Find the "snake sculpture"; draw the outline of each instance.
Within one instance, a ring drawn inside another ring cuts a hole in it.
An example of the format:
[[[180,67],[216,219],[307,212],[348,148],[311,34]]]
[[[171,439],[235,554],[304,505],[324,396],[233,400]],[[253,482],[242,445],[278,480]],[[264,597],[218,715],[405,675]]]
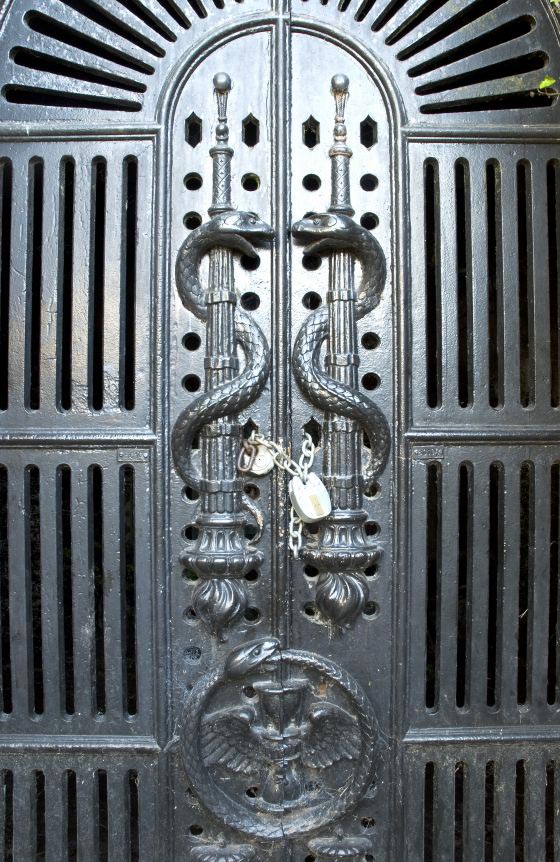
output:
[[[235,313],[235,329],[236,339],[245,354],[246,363],[244,369],[237,377],[205,392],[184,409],[177,419],[172,436],[172,451],[176,467],[183,480],[192,488],[200,489],[201,476],[191,459],[193,440],[203,426],[221,417],[239,413],[260,395],[268,379],[270,368],[270,351],[263,332],[252,318],[236,306]],[[227,248],[253,258],[258,257],[254,246],[272,237],[274,231],[253,212],[229,211],[214,216],[211,220],[192,231],[179,249],[175,273],[178,292],[184,306],[201,320],[207,320],[206,292],[201,284],[199,273],[202,258],[214,247]]]
[[[296,338],[292,360],[294,375],[305,396],[318,408],[359,421],[368,437],[371,449],[370,459],[363,473],[365,486],[370,485],[386,464],[390,445],[390,432],[384,415],[375,403],[359,391],[329,376],[322,368],[321,348],[329,333],[329,314],[327,306],[321,306],[307,318]],[[311,213],[293,225],[292,234],[296,240],[307,243],[304,254],[326,255],[334,251],[345,251],[353,255],[361,265],[362,277],[357,293],[356,320],[364,317],[378,305],[386,278],[386,266],[383,251],[374,237],[351,218],[343,214],[327,213]]]
[[[185,702],[179,735],[174,744],[179,743],[184,765],[194,790],[211,812],[229,826],[253,838],[268,840],[284,840],[288,837],[297,837],[331,824],[355,805],[371,784],[375,769],[375,758],[385,746],[371,703],[358,683],[345,670],[328,659],[317,654],[300,650],[282,649],[277,639],[268,637],[243,644],[232,651],[221,665],[198,680]],[[310,671],[322,679],[326,679],[343,693],[352,705],[356,718],[361,754],[355,761],[356,767],[351,779],[347,778],[342,786],[331,792],[311,810],[308,803],[289,812],[285,806],[269,807],[264,811],[253,810],[226,793],[225,785],[215,781],[201,750],[205,724],[208,720],[208,709],[214,697],[224,685],[235,683],[247,685],[257,673],[278,671],[282,675],[284,664],[306,674]]]

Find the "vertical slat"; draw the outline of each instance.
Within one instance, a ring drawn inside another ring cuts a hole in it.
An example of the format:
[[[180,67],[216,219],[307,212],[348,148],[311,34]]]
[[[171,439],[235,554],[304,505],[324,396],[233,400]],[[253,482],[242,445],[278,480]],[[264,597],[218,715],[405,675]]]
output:
[[[58,269],[60,239],[59,235],[60,225],[60,164],[58,159],[51,156],[44,159],[44,206],[43,223],[47,228],[43,232],[41,293],[42,297],[40,365],[41,411],[56,416],[57,359],[58,329],[57,323],[59,274]]]
[[[17,462],[8,468],[8,543],[10,550],[9,562],[10,574],[10,625],[12,668],[13,715],[22,719],[27,716],[30,708],[30,674],[31,660],[28,652],[31,648],[31,635],[28,614],[28,588],[26,572],[26,544],[25,474],[23,465]]]
[[[520,559],[519,548],[520,526],[520,466],[514,459],[504,459],[504,586],[501,598],[503,603],[502,620],[502,636],[500,666],[500,675],[501,679],[499,704],[501,709],[503,724],[509,720],[514,721],[518,713],[517,704],[518,633],[519,629],[519,575]]]
[[[519,387],[520,383],[519,360],[519,312],[518,279],[517,210],[516,169],[514,161],[504,159],[501,163],[501,185],[503,224],[503,276],[504,350],[504,384],[506,409],[515,411],[519,404]]]
[[[107,219],[105,240],[104,291],[104,346],[103,350],[104,368],[104,410],[115,410],[119,409],[120,391],[119,385],[121,344],[120,338],[121,286],[122,218],[123,205],[122,194],[122,162],[116,150],[114,159],[108,161],[106,179],[106,205]]]
[[[436,853],[435,858],[440,862],[448,862],[453,856],[455,841],[454,807],[455,791],[455,766],[452,760],[442,758],[436,767],[436,792],[434,821],[437,838],[436,843]]]
[[[136,654],[137,658],[136,667],[137,678],[136,685],[137,709],[139,719],[146,728],[151,726],[153,675],[154,661],[139,661],[139,633],[152,632],[152,586],[154,582],[151,570],[151,555],[149,550],[151,543],[151,515],[152,503],[150,481],[150,470],[148,465],[142,468],[138,465],[134,470],[135,549],[136,587],[136,637],[137,645]],[[150,649],[147,654],[153,659],[155,653]]]
[[[90,256],[92,177],[91,159],[82,153],[76,158],[75,177],[75,208],[73,241],[74,247],[72,281],[72,409],[78,412],[85,412],[89,409],[88,392],[89,293],[90,287]]]
[[[95,774],[92,768],[77,769],[76,781],[78,856],[79,862],[90,862],[99,858],[96,851],[97,843],[97,799],[95,779]]]
[[[427,466],[425,462],[412,459],[412,508],[410,546],[411,583],[414,587],[414,600],[408,602],[407,618],[410,622],[409,692],[411,716],[425,714],[426,665],[427,660],[426,647],[426,610],[427,596],[426,585],[427,571],[426,562],[427,508]]]
[[[6,784],[8,769],[4,768],[4,763],[0,768],[0,853],[4,852],[5,842],[6,818],[6,809],[8,792],[7,789]]]
[[[457,252],[456,243],[457,217],[455,199],[455,186],[454,159],[449,156],[440,161],[440,219],[441,241],[441,313],[442,335],[442,403],[445,413],[451,416],[456,412],[458,401],[458,349],[459,339],[457,289]]]
[[[411,365],[412,385],[411,389],[414,417],[424,416],[426,412],[427,394],[427,361],[426,344],[427,332],[426,299],[425,229],[426,223],[425,205],[424,166],[418,148],[412,147],[410,154],[410,165],[411,175],[423,179],[422,196],[418,194],[410,194],[410,212],[411,250],[412,260],[416,254],[422,262],[415,270],[415,275],[411,285],[412,295],[413,321],[415,336],[412,340],[414,348],[414,359]]]
[[[118,862],[129,858],[129,833],[128,808],[126,796],[128,792],[127,779],[127,773],[118,768],[108,772],[108,804],[109,822],[108,826],[109,844],[109,862]]]
[[[444,464],[442,474],[442,504],[441,509],[442,559],[441,582],[440,588],[441,604],[439,617],[440,621],[440,657],[439,661],[440,671],[440,696],[439,700],[441,719],[444,724],[456,722],[457,639],[458,561],[458,537],[459,503],[458,465],[453,457],[452,462]]]
[[[402,767],[405,771],[405,791],[406,795],[404,808],[405,818],[405,862],[417,862],[423,858],[420,854],[424,841],[424,814],[425,810],[424,789],[424,763],[418,759],[409,754],[409,762]]]
[[[531,167],[532,191],[529,203],[532,231],[528,236],[533,248],[532,258],[533,271],[527,275],[534,282],[534,320],[529,322],[529,327],[534,327],[535,371],[535,403],[538,413],[547,413],[550,403],[550,313],[548,243],[544,241],[548,234],[547,197],[547,166],[544,159],[534,158]]]
[[[472,263],[472,325],[473,337],[472,341],[473,351],[472,360],[473,366],[473,404],[479,414],[487,412],[489,401],[488,372],[489,357],[488,352],[488,260],[486,252],[487,246],[487,222],[486,215],[483,211],[483,203],[486,198],[486,185],[485,162],[484,158],[471,159],[470,170],[470,204],[472,241],[471,245]]]
[[[525,835],[526,857],[528,861],[545,859],[545,798],[546,776],[546,759],[536,753],[526,761],[525,772]]]
[[[471,632],[470,696],[469,700],[473,714],[481,716],[486,712],[487,688],[487,676],[486,672],[488,639],[488,589],[489,567],[488,562],[489,540],[489,472],[487,459],[479,452],[473,459],[473,495],[472,575],[473,579],[471,594],[471,615],[470,620]]]
[[[71,519],[72,541],[72,583],[75,685],[75,709],[79,723],[85,724],[92,715],[92,672],[94,628],[93,613],[93,591],[89,560],[88,479],[86,465],[80,464],[72,467],[72,510]]]
[[[465,825],[463,858],[462,862],[482,862],[484,858],[485,830],[485,760],[479,756],[475,757],[471,756],[466,767],[466,783],[464,795],[465,815],[464,819]]]
[[[530,605],[532,609],[532,629],[528,632],[530,648],[531,698],[533,720],[546,722],[548,717],[547,698],[548,670],[548,646],[550,567],[550,544],[551,477],[549,456],[544,451],[535,462],[535,529],[533,555],[534,563],[534,572],[533,595]]]
[[[136,352],[135,375],[135,403],[145,414],[148,422],[150,400],[152,395],[151,380],[152,357],[151,348],[155,343],[152,333],[152,328],[155,316],[152,296],[153,270],[152,254],[154,226],[153,227],[154,211],[152,196],[153,181],[152,176],[152,149],[150,144],[138,156],[138,215],[137,234],[138,238],[136,260],[136,303],[134,321]]]
[[[66,795],[63,783],[65,777],[58,764],[44,766],[45,782],[46,841],[46,862],[61,862],[66,859],[66,827],[67,823],[66,810]]]
[[[15,417],[24,417],[26,337],[26,307],[29,186],[27,158],[16,158],[13,163],[13,199],[11,235],[12,239],[10,267],[9,322],[9,354],[8,365],[9,387],[9,408]]]
[[[58,556],[57,552],[58,530],[56,498],[57,494],[56,481],[56,456],[42,460],[40,478],[40,531],[41,553],[41,602],[44,705],[45,719],[53,721],[59,717],[61,708],[60,660],[59,649],[60,645],[59,632],[62,601],[58,587]]]
[[[498,862],[512,862],[515,858],[514,854],[515,836],[515,800],[516,780],[515,759],[510,756],[495,761],[495,778],[494,785],[495,789],[494,810],[494,859]]]
[[[103,570],[104,592],[104,636],[105,658],[106,720],[120,721],[123,714],[123,699],[122,678],[123,666],[122,643],[121,575],[120,530],[119,467],[116,465],[103,469]]]
[[[14,773],[13,816],[13,856],[14,862],[34,862],[35,858],[34,847],[36,835],[35,791],[33,771],[21,765]]]

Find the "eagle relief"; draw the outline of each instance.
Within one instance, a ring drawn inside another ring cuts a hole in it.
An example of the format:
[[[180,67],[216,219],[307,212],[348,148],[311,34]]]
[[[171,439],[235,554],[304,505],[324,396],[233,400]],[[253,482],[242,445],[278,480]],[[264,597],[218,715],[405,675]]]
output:
[[[305,651],[281,649],[278,639],[266,638],[238,646],[227,657],[222,666],[204,676],[193,689],[185,705],[180,744],[185,768],[193,788],[205,806],[226,824],[250,836],[271,840],[282,837],[303,835],[330,823],[350,809],[361,797],[371,783],[379,734],[371,703],[357,683],[344,669],[325,658]]]

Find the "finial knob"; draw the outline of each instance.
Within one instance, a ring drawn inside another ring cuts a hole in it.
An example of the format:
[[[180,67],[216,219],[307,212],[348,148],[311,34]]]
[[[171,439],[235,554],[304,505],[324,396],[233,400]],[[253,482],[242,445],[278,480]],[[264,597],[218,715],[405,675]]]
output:
[[[232,86],[230,77],[226,72],[222,72],[216,74],[213,79],[214,88],[218,92],[229,92]]]
[[[342,74],[337,74],[332,77],[331,83],[332,93],[334,94],[347,92],[349,87],[349,79],[346,75]]]

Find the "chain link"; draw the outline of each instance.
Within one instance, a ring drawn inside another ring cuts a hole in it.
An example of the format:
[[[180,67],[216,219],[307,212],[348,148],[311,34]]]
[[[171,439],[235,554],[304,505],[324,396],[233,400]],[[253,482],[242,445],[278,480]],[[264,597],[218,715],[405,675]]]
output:
[[[285,449],[277,443],[266,438],[261,434],[253,431],[248,441],[249,445],[254,446],[261,445],[265,447],[272,456],[275,464],[279,469],[293,476],[299,476],[304,484],[307,482],[310,469],[313,465],[316,448],[309,433],[304,431],[301,454],[298,462],[294,461]],[[302,546],[303,523],[291,505],[290,508],[289,533],[289,545],[294,559],[298,559]]]

